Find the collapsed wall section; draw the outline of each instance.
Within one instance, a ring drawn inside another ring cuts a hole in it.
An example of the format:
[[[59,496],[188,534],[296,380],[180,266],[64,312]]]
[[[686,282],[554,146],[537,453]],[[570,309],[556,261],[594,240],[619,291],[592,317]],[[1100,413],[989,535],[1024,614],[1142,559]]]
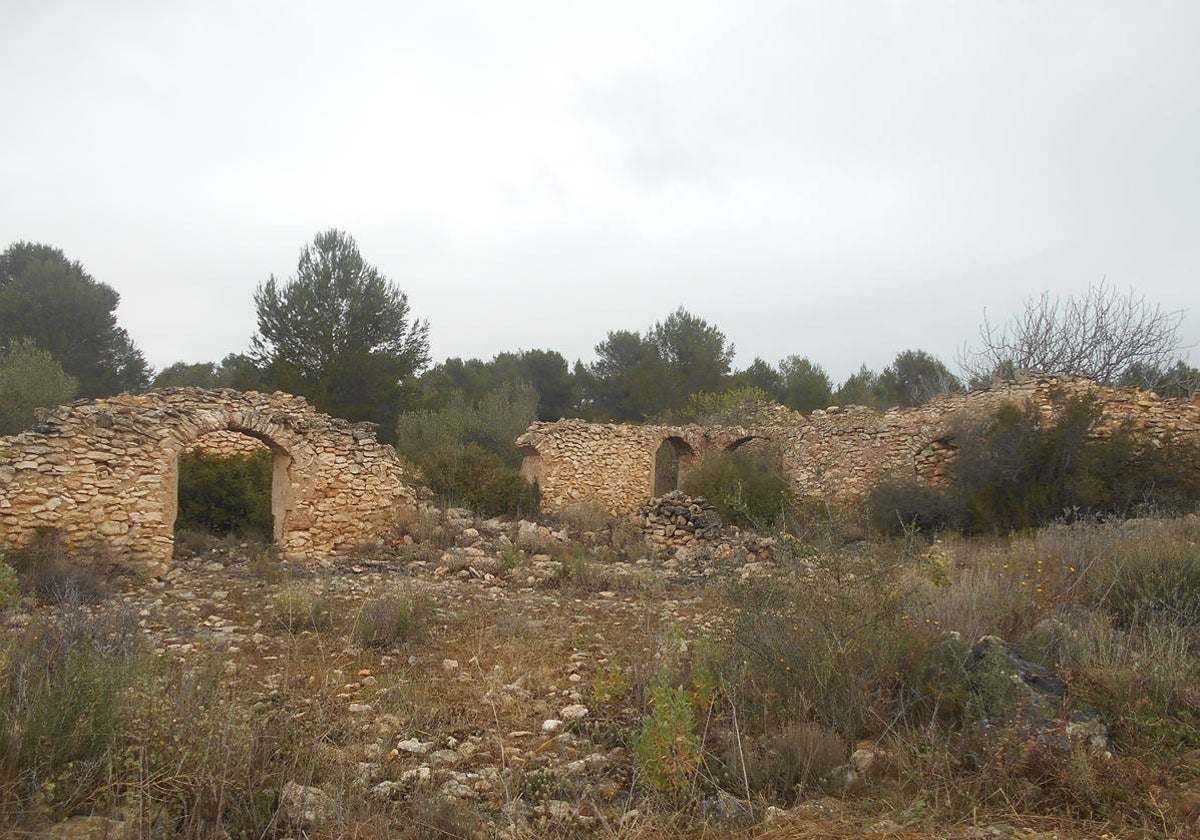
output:
[[[154,566],[171,561],[178,496],[178,456],[195,445],[228,450],[247,437],[275,453],[272,497],[275,541],[283,557],[309,560],[354,547],[378,536],[398,507],[415,505],[415,498],[391,447],[378,443],[371,424],[355,424],[318,413],[301,398],[285,394],[179,388],[77,403],[43,412],[33,430],[0,439],[0,549],[19,547],[39,528],[59,529],[69,545],[99,547],[126,561]]]

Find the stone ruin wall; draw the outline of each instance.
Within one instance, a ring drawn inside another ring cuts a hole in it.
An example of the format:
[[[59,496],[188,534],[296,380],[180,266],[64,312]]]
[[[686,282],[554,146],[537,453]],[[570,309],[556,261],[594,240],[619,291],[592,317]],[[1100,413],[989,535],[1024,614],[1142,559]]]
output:
[[[253,455],[264,450],[270,450],[269,446],[256,438],[245,434],[233,431],[213,431],[197,439],[186,447],[182,452],[187,453],[197,452],[224,457],[238,456],[243,457]]]
[[[523,455],[522,475],[540,486],[543,512],[554,512],[573,504],[584,503],[597,504],[614,515],[631,514],[654,493],[656,454],[663,441],[671,441],[679,456],[679,473],[682,478],[710,452],[735,446],[757,438],[769,438],[770,431],[746,427],[657,426],[621,424],[595,424],[580,420],[534,423],[516,442]]]
[[[860,406],[836,407],[806,415],[775,405],[761,411],[751,427],[721,427],[594,424],[573,420],[533,424],[516,442],[525,456],[523,474],[541,487],[543,512],[554,512],[571,503],[594,502],[613,515],[633,514],[653,493],[656,452],[664,440],[682,441],[692,453],[681,458],[680,478],[712,452],[732,448],[754,438],[771,441],[777,446],[794,497],[838,499],[863,495],[882,480],[892,477],[913,477],[932,483],[945,482],[954,450],[951,434],[953,419],[963,414],[987,414],[1006,402],[1032,402],[1049,415],[1052,393],[1091,394],[1102,408],[1102,429],[1131,421],[1140,433],[1158,441],[1170,435],[1200,440],[1200,401],[1167,400],[1136,388],[1107,388],[1083,378],[1030,377],[996,383],[991,389],[942,396],[919,408],[880,411]]]
[[[413,507],[416,500],[391,447],[378,443],[371,424],[355,424],[318,413],[302,398],[281,394],[179,388],[71,404],[42,413],[32,430],[0,439],[0,551],[24,545],[39,528],[59,529],[69,545],[104,549],[123,561],[154,568],[171,561],[178,500],[178,455],[192,446],[222,452],[268,447],[275,455],[272,500],[275,542],[283,556],[307,561],[352,548],[378,537],[399,507]]]

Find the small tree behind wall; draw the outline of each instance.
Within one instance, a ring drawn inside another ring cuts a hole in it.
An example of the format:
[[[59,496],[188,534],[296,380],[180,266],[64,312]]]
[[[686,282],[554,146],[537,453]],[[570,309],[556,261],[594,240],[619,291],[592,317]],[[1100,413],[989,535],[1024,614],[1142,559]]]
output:
[[[995,325],[985,316],[980,329],[980,346],[965,350],[958,362],[973,387],[987,386],[994,377],[1011,378],[1021,372],[1084,376],[1106,385],[1116,385],[1131,369],[1165,371],[1172,368],[1183,346],[1178,333],[1183,319],[1183,310],[1165,310],[1132,289],[1124,295],[1104,282],[1089,287],[1083,295],[1062,300],[1047,293],[1026,299],[1024,309],[1004,325]]]

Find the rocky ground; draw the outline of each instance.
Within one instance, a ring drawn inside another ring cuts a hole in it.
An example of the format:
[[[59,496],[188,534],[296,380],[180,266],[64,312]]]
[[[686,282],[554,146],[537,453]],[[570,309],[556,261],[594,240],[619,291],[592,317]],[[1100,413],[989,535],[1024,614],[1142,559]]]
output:
[[[614,534],[556,530],[530,522],[478,521],[464,511],[429,512],[392,543],[370,553],[307,567],[276,562],[255,545],[216,544],[184,552],[165,576],[148,581],[129,580],[97,609],[130,611],[158,655],[179,663],[219,661],[222,684],[255,714],[312,733],[312,766],[297,766],[278,796],[278,836],[346,836],[342,796],[351,789],[363,808],[397,813],[398,831],[413,812],[401,806],[418,794],[430,802],[450,803],[470,820],[456,820],[435,809],[430,836],[535,837],[595,836],[624,837],[671,836],[945,838],[1076,838],[1103,836],[1096,829],[1012,817],[945,826],[924,818],[925,803],[895,803],[874,794],[871,746],[862,744],[838,782],[797,794],[796,801],[773,804],[722,794],[690,801],[677,816],[638,784],[629,745],[645,710],[645,688],[657,664],[683,654],[720,630],[727,616],[720,590],[728,581],[795,571],[779,568],[772,541],[741,537],[716,541],[699,552],[682,537],[654,552],[630,543],[614,554]],[[411,636],[382,646],[368,643],[356,629],[365,606],[388,597],[404,598],[416,607]],[[108,836],[84,820],[75,836]]]

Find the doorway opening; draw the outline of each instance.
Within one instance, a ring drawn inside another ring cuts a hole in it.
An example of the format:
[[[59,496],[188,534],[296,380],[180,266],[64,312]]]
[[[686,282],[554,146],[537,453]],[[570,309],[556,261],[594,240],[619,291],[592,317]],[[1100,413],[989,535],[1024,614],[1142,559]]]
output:
[[[653,491],[653,496],[658,497],[679,489],[680,483],[694,460],[695,454],[691,446],[679,437],[672,436],[664,439],[656,451]]]
[[[260,544],[265,550],[282,539],[288,483],[287,468],[291,458],[282,448],[252,435],[235,431],[219,431],[200,437],[180,454],[175,466],[175,502],[173,527],[176,554],[196,553],[200,549],[221,545]]]

